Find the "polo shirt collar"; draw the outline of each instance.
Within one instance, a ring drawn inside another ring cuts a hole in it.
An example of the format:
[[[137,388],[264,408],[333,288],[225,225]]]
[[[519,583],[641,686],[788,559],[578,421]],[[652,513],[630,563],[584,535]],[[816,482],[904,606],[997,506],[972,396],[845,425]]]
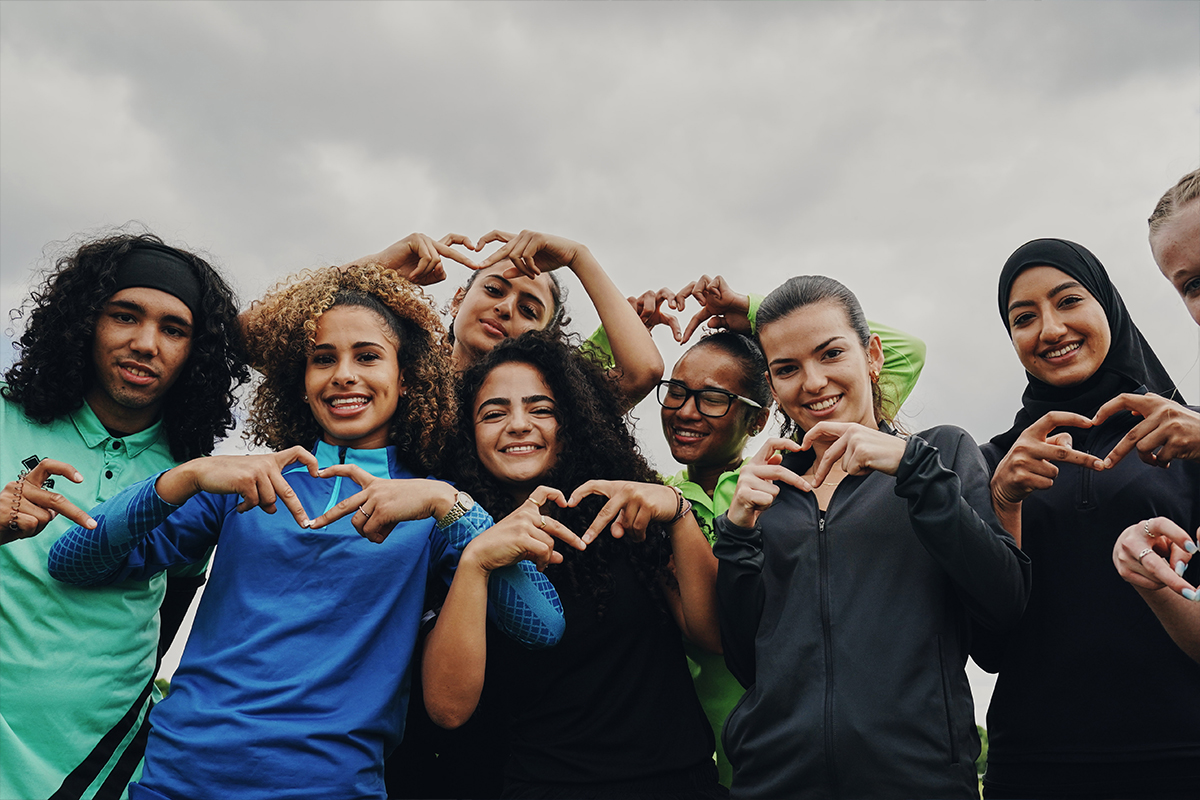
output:
[[[106,446],[109,442],[119,439],[123,442],[127,456],[133,457],[155,444],[165,435],[161,419],[149,427],[141,431],[121,437],[113,437],[100,421],[88,403],[84,401],[80,408],[70,413],[71,420],[87,447],[93,449]]]

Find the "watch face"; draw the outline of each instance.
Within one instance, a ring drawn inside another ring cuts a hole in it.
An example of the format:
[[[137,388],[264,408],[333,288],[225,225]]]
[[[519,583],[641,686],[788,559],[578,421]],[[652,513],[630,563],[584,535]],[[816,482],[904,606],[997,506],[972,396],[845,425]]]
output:
[[[475,502],[471,496],[465,492],[459,491],[456,503],[462,508],[464,512],[470,511],[475,506]]]

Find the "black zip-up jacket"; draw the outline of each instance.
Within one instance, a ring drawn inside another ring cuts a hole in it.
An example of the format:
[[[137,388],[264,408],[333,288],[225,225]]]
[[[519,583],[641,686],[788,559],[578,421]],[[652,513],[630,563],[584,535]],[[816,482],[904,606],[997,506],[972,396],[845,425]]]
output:
[[[726,723],[722,738],[734,769],[733,798],[970,797],[978,793],[974,761],[980,749],[965,666],[973,623],[1003,631],[1019,619],[1029,592],[1029,561],[997,522],[991,508],[988,473],[978,447],[965,431],[944,425],[910,437],[896,476],[876,472],[844,478],[823,514],[813,496],[785,484],[752,531],[732,525],[726,515],[717,519],[718,593],[725,661],[748,690]],[[812,452],[784,455],[783,465],[800,475],[812,464]]]

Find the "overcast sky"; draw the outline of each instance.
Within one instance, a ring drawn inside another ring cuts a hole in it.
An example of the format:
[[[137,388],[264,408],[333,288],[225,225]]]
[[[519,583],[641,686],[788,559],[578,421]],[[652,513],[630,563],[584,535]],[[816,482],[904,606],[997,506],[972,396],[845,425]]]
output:
[[[996,311],[996,276],[1010,252],[1032,237],[1060,236],[1088,245],[1109,269],[1136,321],[1190,401],[1200,398],[1200,335],[1148,253],[1145,219],[1164,190],[1200,163],[1200,2],[759,3],[59,2],[0,3],[0,298],[6,311],[21,303],[47,243],[136,220],[175,244],[209,253],[247,302],[288,273],[373,252],[410,232],[482,234],[492,228],[548,230],[586,243],[628,295],[720,272],[741,289],[767,292],[791,274],[828,273],[856,290],[869,317],[912,332],[928,342],[928,366],[906,410],[911,429],[955,422],[982,440],[1009,426],[1025,381]],[[644,444],[659,468],[672,468],[651,401],[639,409]],[[597,319],[577,287],[571,312],[585,335]],[[656,338],[670,365],[678,352],[667,333]],[[444,300],[466,274],[452,269],[451,282],[434,290]],[[11,325],[6,325],[3,364],[11,363]]]

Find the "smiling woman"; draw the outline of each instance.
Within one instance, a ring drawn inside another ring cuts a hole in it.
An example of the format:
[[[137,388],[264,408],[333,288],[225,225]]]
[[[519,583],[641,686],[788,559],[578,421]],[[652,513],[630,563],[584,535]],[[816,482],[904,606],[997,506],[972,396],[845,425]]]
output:
[[[277,450],[270,455],[196,459],[134,486],[96,508],[97,528],[71,530],[50,550],[50,572],[57,579],[89,587],[136,578],[203,558],[219,540],[212,573],[169,697],[153,709],[142,777],[129,786],[131,798],[191,800],[208,797],[384,798],[383,758],[402,738],[412,655],[428,580],[449,582],[457,561],[480,594],[499,628],[529,647],[546,647],[562,636],[562,612],[554,589],[527,559],[551,562],[550,533],[522,517],[497,524],[468,495],[441,481],[423,478],[436,466],[454,406],[444,332],[432,307],[412,284],[376,267],[322,270],[268,295],[245,334],[263,374],[249,422],[250,437]]]
[[[1101,262],[1083,246],[1061,239],[1036,239],[1016,249],[1001,269],[997,306],[1028,379],[1013,426],[984,445],[995,513],[1031,559],[1034,576],[1028,609],[1011,632],[977,631],[971,654],[983,668],[999,674],[988,713],[989,753],[984,785],[985,797],[1194,798],[1200,745],[1194,710],[1200,707],[1200,665],[1188,658],[1200,659],[1200,606],[1180,593],[1200,581],[1200,563],[1165,537],[1166,522],[1175,522],[1184,548],[1200,523],[1200,465],[1146,434],[1156,410],[1178,399],[1173,381],[1141,334]],[[1173,558],[1170,589],[1159,582],[1140,598],[1113,568],[1113,549],[1126,528],[1136,543],[1136,565],[1144,568],[1164,555]],[[1127,682],[1132,675],[1151,675],[1168,693],[1129,691]],[[1117,457],[1144,437],[1153,445],[1136,456]]]

